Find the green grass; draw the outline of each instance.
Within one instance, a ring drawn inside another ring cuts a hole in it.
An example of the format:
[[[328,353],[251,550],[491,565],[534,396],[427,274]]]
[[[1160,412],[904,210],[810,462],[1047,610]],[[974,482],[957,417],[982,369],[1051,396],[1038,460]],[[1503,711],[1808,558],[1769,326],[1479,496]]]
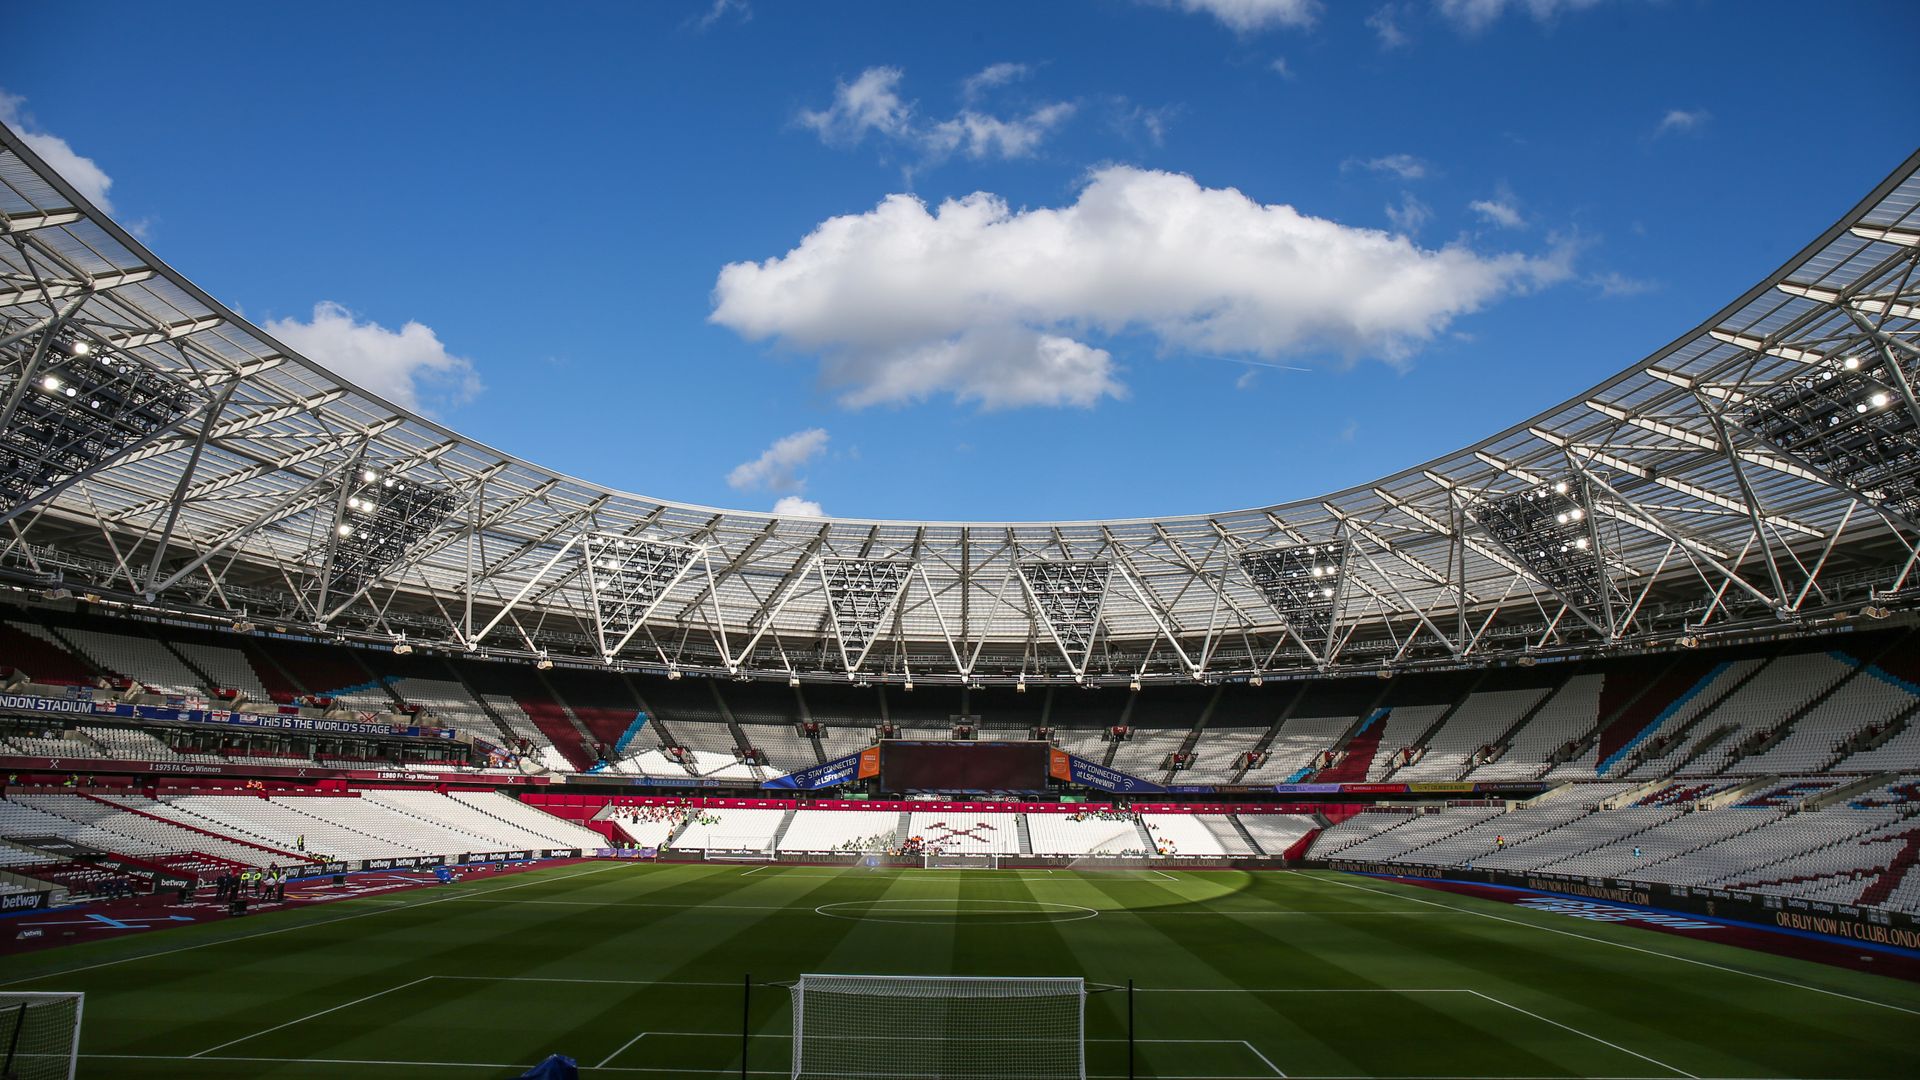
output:
[[[1720,1077],[1897,1078],[1920,1074],[1920,985],[1689,939],[1333,873],[876,871],[822,867],[592,863],[228,921],[5,959],[6,988],[86,991],[83,1077],[510,1077],[554,1050],[577,1057],[589,1077],[708,1076],[737,1070],[742,976],[773,983],[807,972],[1082,976],[1097,984],[1135,983],[1140,1077]],[[754,990],[751,1070],[786,1076],[790,1009],[782,989]],[[1125,995],[1106,992],[1088,1000],[1089,1073],[1125,1076]]]

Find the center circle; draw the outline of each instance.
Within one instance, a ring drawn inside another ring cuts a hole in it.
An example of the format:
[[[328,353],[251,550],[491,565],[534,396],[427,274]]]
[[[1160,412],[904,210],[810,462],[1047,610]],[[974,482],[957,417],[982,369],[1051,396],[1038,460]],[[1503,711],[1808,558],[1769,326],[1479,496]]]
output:
[[[814,909],[817,914],[836,919],[912,924],[926,924],[962,918],[1001,925],[1077,921],[1098,917],[1099,910],[1078,905],[1055,902],[987,899],[927,898],[847,901],[821,905]]]

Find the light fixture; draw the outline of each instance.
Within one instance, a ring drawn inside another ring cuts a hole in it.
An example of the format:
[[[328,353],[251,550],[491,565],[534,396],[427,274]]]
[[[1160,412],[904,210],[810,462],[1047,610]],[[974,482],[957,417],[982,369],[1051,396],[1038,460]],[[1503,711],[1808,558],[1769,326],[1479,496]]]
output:
[[[1255,674],[1248,679],[1248,684],[1253,687],[1260,687],[1264,685],[1264,679],[1260,674]]]
[[[1129,687],[1130,691],[1137,692],[1142,689],[1142,685],[1138,677],[1136,676],[1129,680]]]
[[[230,628],[237,633],[250,633],[256,628],[254,624],[244,619],[234,620]]]
[[[1870,605],[1860,610],[1861,617],[1877,620],[1883,620],[1889,618],[1891,614],[1890,610],[1884,606]]]
[[[909,679],[903,683],[903,690],[910,693],[914,688],[913,682]]]
[[[43,388],[51,392],[56,392],[60,390],[63,384],[59,378],[53,375],[48,375],[42,381]]]
[[[395,643],[392,647],[392,652],[396,655],[404,656],[409,655],[414,651],[412,646],[404,641]]]
[[[379,479],[379,475],[377,471],[370,469],[362,471],[361,477],[364,482],[371,483]]]
[[[666,674],[666,678],[671,681],[680,679],[683,675],[678,668],[669,668]]]
[[[1882,408],[1886,407],[1890,400],[1889,395],[1883,391],[1873,393],[1869,400],[1871,405],[1876,408]]]
[[[801,682],[797,675],[790,674],[788,680],[789,687],[799,689]]]
[[[90,346],[86,341],[75,340],[69,345],[68,350],[70,354],[75,357],[80,357],[88,355],[90,351]]]
[[[1027,690],[1027,685],[1023,676],[1017,680],[1014,688],[1016,693],[1025,693]]]
[[[551,670],[554,665],[549,657],[542,655],[536,662],[534,666],[537,670],[544,671]]]
[[[1523,667],[1534,667],[1537,663],[1536,658],[1529,654],[1520,656],[1516,661],[1517,665]]]
[[[1699,647],[1700,643],[1699,637],[1692,635],[1686,635],[1678,639],[1677,643],[1680,647],[1688,649],[1694,649]]]

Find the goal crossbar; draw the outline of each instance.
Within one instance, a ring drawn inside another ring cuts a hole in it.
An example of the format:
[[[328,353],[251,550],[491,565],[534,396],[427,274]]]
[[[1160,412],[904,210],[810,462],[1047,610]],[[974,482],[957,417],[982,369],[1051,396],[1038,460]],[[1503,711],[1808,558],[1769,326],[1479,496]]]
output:
[[[1084,1029],[1085,981],[1076,977],[986,977],[805,974],[792,986],[793,1034],[792,1080],[1008,1080],[1081,1080],[1085,1078]]]

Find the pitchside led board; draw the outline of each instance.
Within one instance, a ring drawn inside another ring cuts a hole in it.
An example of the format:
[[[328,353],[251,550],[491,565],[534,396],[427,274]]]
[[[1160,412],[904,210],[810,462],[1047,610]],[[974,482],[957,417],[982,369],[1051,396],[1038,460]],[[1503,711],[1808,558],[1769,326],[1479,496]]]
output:
[[[899,792],[985,793],[1029,793],[1046,791],[1050,762],[1049,743],[1034,741],[944,741],[884,740],[879,747],[879,778],[883,790]]]

